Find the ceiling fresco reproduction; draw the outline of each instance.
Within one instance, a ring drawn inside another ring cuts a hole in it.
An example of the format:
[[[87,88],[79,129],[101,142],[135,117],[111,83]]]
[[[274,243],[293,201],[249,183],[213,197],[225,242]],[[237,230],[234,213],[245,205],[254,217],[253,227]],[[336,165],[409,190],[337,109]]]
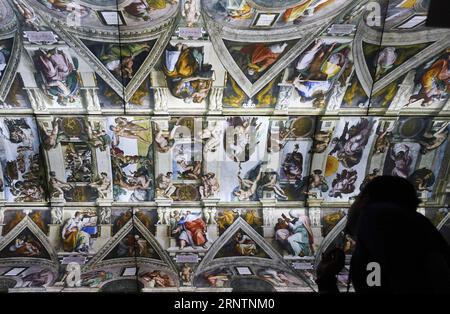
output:
[[[448,30],[425,27],[428,0],[386,0],[375,2],[360,0],[292,0],[280,1],[251,0],[2,0],[0,10],[0,291],[16,292],[91,291],[95,292],[210,291],[317,291],[314,272],[323,253],[339,244],[350,257],[353,246],[342,234],[348,209],[364,186],[378,175],[400,176],[412,181],[422,202],[419,209],[449,240],[450,72],[450,37]],[[347,274],[345,269],[339,277],[344,288]],[[381,17],[373,19],[373,12],[380,12]]]

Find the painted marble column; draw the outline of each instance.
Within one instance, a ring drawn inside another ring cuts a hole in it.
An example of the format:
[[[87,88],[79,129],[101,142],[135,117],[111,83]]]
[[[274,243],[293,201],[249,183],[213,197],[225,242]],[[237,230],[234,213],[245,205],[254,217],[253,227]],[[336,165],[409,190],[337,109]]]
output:
[[[262,207],[263,224],[262,228],[263,232],[263,237],[272,239],[274,237],[275,233],[274,227],[275,225],[275,217],[276,199],[263,199],[262,201],[261,199]]]
[[[165,175],[169,172],[173,172],[172,165],[172,148],[171,148],[165,152],[159,151],[155,146],[154,155],[154,168],[155,170],[154,175],[156,179],[160,175]],[[160,130],[165,134],[169,135],[169,123],[170,117],[166,116],[165,117],[161,116],[161,117],[152,117],[152,123],[156,124],[156,128]],[[171,206],[172,199],[168,199],[157,195],[158,183],[159,182],[155,182],[155,200],[159,207]]]
[[[171,208],[170,209],[171,203],[170,199],[165,201],[161,200],[162,201],[157,202],[158,207],[157,208],[158,216],[158,220],[156,224],[156,232],[155,236],[161,246],[166,249],[172,246],[170,242],[169,231],[169,223]]]
[[[160,174],[165,174],[168,172],[172,172],[172,151],[171,149],[166,152],[162,152],[155,149],[154,155],[155,157],[154,163],[155,167],[155,178]],[[151,122],[157,124],[157,128],[166,134],[170,134],[169,125],[169,117],[153,117]]]
[[[98,90],[97,85],[95,78],[94,73],[86,72],[81,72],[80,75],[83,83],[83,87],[81,88],[82,94],[83,103],[86,110],[89,114],[101,114],[101,108],[97,94]]]
[[[204,207],[203,210],[203,218],[205,222],[207,225],[207,236],[208,242],[213,243],[219,236],[219,230],[216,219],[217,213],[217,208],[218,200],[210,199],[206,199],[202,201]]]
[[[0,205],[3,206],[6,201],[6,194],[3,179],[4,181],[3,168],[4,167],[0,167],[0,175],[1,183],[0,181],[1,186],[0,197]],[[0,220],[0,225],[2,222],[0,218]],[[1,141],[0,139],[0,143],[1,145]],[[0,213],[0,217],[1,219],[1,215]]]
[[[321,225],[321,215],[322,211],[321,211],[320,207],[310,207],[308,211],[308,215],[311,222],[311,227],[313,234],[315,247],[314,248],[316,252],[318,248],[318,246],[317,245],[322,242],[323,238],[322,236]]]
[[[371,155],[371,158],[370,163],[367,168],[366,175],[374,172],[375,168],[379,175],[383,174],[383,169],[387,155],[389,147],[386,147],[384,151],[385,152],[377,152],[373,151]],[[395,122],[395,120],[384,120],[384,119],[379,121],[379,124],[383,130],[385,128],[391,129],[393,130]]]
[[[166,87],[155,87],[153,88],[154,92],[154,114],[157,115],[167,115],[169,110],[168,109],[168,103],[169,89]]]
[[[350,75],[344,84],[341,84],[338,80],[332,90],[331,97],[328,103],[328,105],[325,109],[328,114],[338,113],[344,98],[346,90],[351,85],[350,80],[352,76]]]
[[[84,98],[85,107],[88,114],[101,114],[101,106],[97,95],[98,89],[99,88],[83,88],[84,95],[83,100]]]
[[[4,225],[5,227],[4,220],[5,208],[3,207],[1,207],[0,210],[0,240],[2,237],[3,231]]]
[[[40,91],[36,88],[24,88],[26,91],[31,104],[32,110],[33,108],[34,113],[44,113],[48,112],[47,109],[47,104],[45,100],[41,96]]]
[[[102,238],[108,239],[111,237],[112,233],[112,224],[111,215],[112,211],[110,207],[104,207],[100,209],[100,234]]]
[[[63,222],[63,215],[64,207],[60,206],[62,207],[52,207],[51,212],[51,224],[49,224],[49,230],[48,237],[49,241],[53,247],[58,251],[61,247],[61,230]]]
[[[208,112],[209,115],[218,115],[222,114],[223,107],[222,98],[223,100],[224,87],[213,86],[211,89],[209,97],[209,101]]]
[[[263,157],[260,161],[267,161],[267,163],[263,169],[264,173],[274,172],[278,172],[280,164],[281,156],[282,152],[278,149],[273,149],[269,152],[265,151]],[[272,141],[271,139],[272,144],[276,143],[280,136],[280,122],[281,121],[277,120],[270,121],[271,126],[270,127],[271,135]],[[276,204],[276,193],[272,190],[263,190],[262,200],[273,200]]]

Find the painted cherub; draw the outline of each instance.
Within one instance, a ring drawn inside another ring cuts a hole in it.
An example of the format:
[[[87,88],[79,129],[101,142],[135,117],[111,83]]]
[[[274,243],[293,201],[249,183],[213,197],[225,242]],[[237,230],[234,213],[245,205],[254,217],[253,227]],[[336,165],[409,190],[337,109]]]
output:
[[[180,276],[184,284],[185,283],[190,283],[192,278],[193,271],[191,267],[187,264],[186,265],[185,263],[180,272]]]

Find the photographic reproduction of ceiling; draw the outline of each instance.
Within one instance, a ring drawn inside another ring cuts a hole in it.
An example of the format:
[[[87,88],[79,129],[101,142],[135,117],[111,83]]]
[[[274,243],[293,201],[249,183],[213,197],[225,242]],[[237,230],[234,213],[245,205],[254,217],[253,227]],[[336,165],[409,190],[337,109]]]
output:
[[[315,271],[323,252],[340,245],[350,257],[353,245],[343,234],[348,209],[361,189],[378,175],[396,175],[412,181],[422,202],[418,210],[432,221],[438,229],[449,234],[450,164],[450,31],[425,26],[429,0],[211,0],[1,0],[0,5],[0,292],[79,292],[270,291],[316,292]],[[341,288],[346,288],[347,269],[339,277]]]

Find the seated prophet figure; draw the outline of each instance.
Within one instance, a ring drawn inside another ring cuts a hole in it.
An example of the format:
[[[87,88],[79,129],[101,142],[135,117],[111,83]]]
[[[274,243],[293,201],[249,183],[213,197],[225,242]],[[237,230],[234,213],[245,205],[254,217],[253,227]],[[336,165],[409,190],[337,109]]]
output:
[[[200,48],[194,47],[189,47],[183,44],[178,44],[175,46],[169,46],[166,50],[163,65],[163,71],[166,76],[169,89],[174,97],[182,99],[186,102],[200,103],[206,99],[212,86],[213,75],[212,66],[209,64],[204,64],[204,55]]]
[[[83,221],[83,214],[80,212],[76,212],[74,217],[69,219],[64,226],[62,230],[63,247],[65,252],[71,252],[88,253],[90,246],[90,236],[88,232],[83,231],[83,227],[87,226]]]
[[[247,45],[241,48],[237,51],[235,53],[241,67],[246,70],[246,74],[251,77],[254,77],[259,74],[264,72],[278,60],[285,51],[288,45],[286,42],[269,45],[262,43],[256,43]]]
[[[192,213],[188,210],[185,217],[181,217],[178,222],[178,227],[171,232],[176,235],[178,241],[181,249],[187,246],[201,246],[205,247],[207,241],[206,230],[206,224],[203,220],[200,213]]]
[[[73,63],[64,51],[55,48],[50,50],[39,49],[35,54],[33,59],[38,71],[37,75],[37,79],[45,93],[52,97],[55,97],[59,103],[64,104],[64,101],[75,102],[75,99],[79,90],[79,83],[77,75],[76,68],[78,61],[74,58]]]
[[[287,250],[294,256],[309,256],[314,254],[313,245],[314,239],[308,216],[302,216],[298,213],[292,210],[289,213],[290,219],[282,213],[282,218],[278,219],[276,227],[275,239]]]

